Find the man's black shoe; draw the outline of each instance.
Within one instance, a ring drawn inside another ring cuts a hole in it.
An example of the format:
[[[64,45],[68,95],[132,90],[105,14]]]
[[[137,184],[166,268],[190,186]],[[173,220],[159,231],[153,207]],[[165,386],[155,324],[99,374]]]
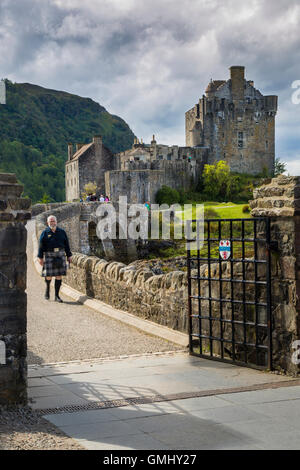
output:
[[[45,293],[44,299],[45,298],[47,300],[49,300],[50,297],[48,293]]]
[[[55,301],[60,302],[58,303],[63,303],[63,301],[59,296],[55,296]]]

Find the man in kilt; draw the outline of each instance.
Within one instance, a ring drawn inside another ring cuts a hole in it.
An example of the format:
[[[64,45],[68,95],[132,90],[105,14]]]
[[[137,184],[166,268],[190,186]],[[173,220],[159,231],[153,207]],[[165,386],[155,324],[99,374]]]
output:
[[[55,276],[55,301],[59,302],[63,302],[59,296],[59,292],[62,280],[62,276],[66,274],[67,267],[65,254],[66,255],[69,263],[71,262],[72,253],[71,253],[67,236],[65,231],[57,226],[57,220],[55,216],[51,215],[47,220],[48,226],[42,233],[40,237],[39,244],[38,258],[41,266],[43,267],[42,276],[45,277],[46,286],[45,299],[49,300],[50,296],[50,285],[52,277]]]

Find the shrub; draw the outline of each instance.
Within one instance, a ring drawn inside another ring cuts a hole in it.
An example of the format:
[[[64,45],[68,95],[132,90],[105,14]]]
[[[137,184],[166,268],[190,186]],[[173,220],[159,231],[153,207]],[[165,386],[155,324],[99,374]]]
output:
[[[242,209],[242,212],[245,213],[249,213],[250,212],[250,208],[249,205],[244,205]]]
[[[156,203],[160,204],[168,204],[169,206],[180,202],[180,195],[178,191],[167,186],[162,186],[162,187],[156,194],[156,198],[155,196]]]
[[[205,219],[209,219],[220,218],[220,216],[218,214],[214,209],[210,208],[205,208],[204,211],[204,217]]]

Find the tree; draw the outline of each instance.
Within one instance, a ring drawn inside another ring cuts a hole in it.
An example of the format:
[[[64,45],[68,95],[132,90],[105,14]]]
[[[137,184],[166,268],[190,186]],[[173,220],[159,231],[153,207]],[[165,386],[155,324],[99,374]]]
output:
[[[286,162],[283,162],[278,158],[275,159],[274,171],[274,175],[275,177],[283,173],[287,170],[286,165],[287,165]]]
[[[179,203],[180,199],[180,195],[178,191],[167,186],[163,185],[161,189],[157,192],[155,197],[156,203],[160,204],[168,204],[169,206],[173,204]]]
[[[81,194],[81,198],[82,197],[84,201],[86,199],[88,195],[93,194],[95,193],[97,189],[97,185],[96,182],[88,182],[84,187],[84,190]]]
[[[84,189],[85,193],[90,194],[94,194],[96,192],[97,186],[96,182],[91,182],[87,183],[84,187]]]
[[[229,165],[226,162],[221,160],[214,165],[209,165],[207,163],[204,167],[203,181],[204,191],[205,195],[211,200],[218,199],[224,200],[226,198],[230,184],[231,177]]]
[[[206,200],[225,201],[232,200],[240,194],[242,190],[244,190],[245,182],[243,185],[242,176],[240,175],[231,173],[228,163],[221,160],[215,164],[209,165],[208,164],[204,166],[204,171],[200,181],[197,187],[203,194]]]
[[[50,196],[46,193],[44,193],[42,198],[39,202],[39,203],[46,204],[50,203],[51,201],[51,200]]]

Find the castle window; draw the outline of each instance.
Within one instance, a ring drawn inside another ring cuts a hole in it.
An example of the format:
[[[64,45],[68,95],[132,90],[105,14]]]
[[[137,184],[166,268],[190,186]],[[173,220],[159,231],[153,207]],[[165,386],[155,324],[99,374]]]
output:
[[[266,149],[268,149],[268,141],[266,139],[265,146],[266,144]]]
[[[243,132],[238,132],[238,148],[243,148]]]

